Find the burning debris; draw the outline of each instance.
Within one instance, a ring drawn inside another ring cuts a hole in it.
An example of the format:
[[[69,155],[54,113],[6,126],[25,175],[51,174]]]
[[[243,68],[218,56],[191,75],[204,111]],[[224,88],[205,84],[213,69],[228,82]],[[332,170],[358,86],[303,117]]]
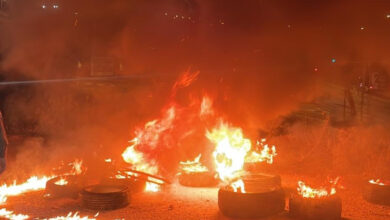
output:
[[[185,186],[200,187],[206,187],[215,186],[218,182],[218,181],[215,177],[215,173],[210,171],[207,167],[200,162],[201,154],[200,154],[192,161],[180,162],[180,171],[178,174],[179,182],[180,184]]]
[[[337,179],[330,181],[330,186],[327,188],[323,187],[318,189],[314,189],[307,185],[301,181],[298,182],[297,195],[292,195],[289,200],[289,209],[291,216],[297,217],[305,219],[341,219],[342,204],[341,199],[336,192],[336,188],[339,178],[335,178]]]
[[[338,177],[336,180],[330,182],[331,184],[329,188],[326,188],[314,189],[309,186],[308,186],[302,181],[298,181],[298,186],[297,191],[299,195],[305,198],[319,198],[331,196],[336,194],[336,186],[338,181]]]
[[[368,181],[365,185],[363,189],[363,197],[368,201],[372,203],[384,205],[390,205],[390,199],[389,201],[390,195],[390,185],[388,181],[384,181],[380,179],[376,179],[376,180],[373,179]]]

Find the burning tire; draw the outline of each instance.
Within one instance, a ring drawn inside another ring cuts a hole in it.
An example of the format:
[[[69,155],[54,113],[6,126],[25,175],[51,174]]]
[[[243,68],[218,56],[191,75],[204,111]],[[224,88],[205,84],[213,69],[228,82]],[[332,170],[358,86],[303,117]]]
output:
[[[217,185],[219,181],[215,178],[215,174],[214,174],[210,172],[195,172],[191,173],[183,172],[178,176],[179,182],[180,184],[184,186],[195,187],[210,187],[215,186]]]
[[[220,210],[224,215],[229,217],[246,218],[256,218],[269,216],[274,215],[283,211],[285,206],[285,195],[283,190],[281,189],[266,192],[250,193],[239,193],[229,190],[221,188],[218,193],[218,205]]]
[[[281,179],[279,175],[257,174],[251,174],[253,175],[244,176],[242,179],[245,184],[246,193],[235,192],[229,187],[221,188],[218,193],[218,205],[220,210],[225,216],[243,218],[254,218],[270,216],[282,212],[285,206],[285,194],[281,186]]]
[[[291,216],[301,219],[315,219],[322,220],[341,219],[342,203],[340,198],[336,195],[318,198],[306,198],[297,195],[293,195],[289,200],[289,212]]]
[[[390,205],[390,185],[384,184],[383,185],[379,184],[372,183],[368,182],[364,188],[364,190],[363,197],[368,201],[372,203],[383,205]]]
[[[86,208],[94,210],[112,210],[122,208],[129,204],[128,191],[128,187],[124,186],[114,185],[92,185],[84,188],[81,194],[82,205]]]
[[[46,184],[46,193],[50,195],[53,198],[61,198],[66,197],[73,198],[77,198],[82,188],[82,186],[78,181],[76,176],[72,176],[69,175],[65,176],[59,176],[49,180]]]

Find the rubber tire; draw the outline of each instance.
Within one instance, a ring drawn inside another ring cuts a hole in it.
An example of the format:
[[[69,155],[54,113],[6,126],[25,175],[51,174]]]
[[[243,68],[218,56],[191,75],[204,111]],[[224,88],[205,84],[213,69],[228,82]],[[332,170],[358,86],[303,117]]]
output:
[[[116,186],[123,185],[128,186],[128,188],[131,193],[135,193],[144,191],[146,185],[146,181],[142,180],[132,179],[119,179],[109,178],[105,178],[100,181],[100,184],[105,185],[118,185]]]
[[[325,220],[330,220],[341,219],[342,203],[340,197],[336,195],[328,196],[330,197],[314,198],[305,198],[301,196],[297,195],[292,195],[289,200],[289,210],[290,216],[296,218],[300,219]]]
[[[271,216],[279,213],[283,211],[285,207],[285,195],[284,190],[280,188],[277,190],[267,192],[255,193],[239,193],[228,190],[221,188],[218,193],[218,205],[220,210],[222,214],[228,217],[239,218],[257,218]]]
[[[93,210],[112,210],[119,209],[125,207],[130,204],[131,198],[131,194],[128,193],[128,186],[120,186],[121,189],[116,192],[92,192],[87,189],[92,188],[105,188],[103,187],[114,188],[119,187],[119,185],[103,185],[99,184],[97,185],[92,185],[84,188],[81,193],[81,200],[82,206],[88,209]]]
[[[250,185],[254,185],[261,186],[267,190],[265,191],[269,191],[277,188],[281,188],[281,177],[278,175],[269,174],[265,173],[251,173],[253,174],[246,175],[242,177],[242,179],[245,183],[248,193],[250,190]]]
[[[210,172],[202,172],[190,173],[182,172],[178,177],[179,183],[184,186],[193,187],[211,187],[215,186],[220,182],[215,178],[215,174]]]
[[[390,185],[380,185],[376,184],[366,183],[366,185],[364,188],[363,197],[369,202],[377,204],[390,206]]]
[[[72,176],[68,175],[69,176],[60,176],[53,178],[46,182],[46,186],[45,189],[46,193],[51,195],[51,198],[77,198],[82,189],[82,186],[78,183],[77,178],[76,176]],[[58,185],[54,183],[56,182],[62,178],[66,178],[69,184],[65,185]]]

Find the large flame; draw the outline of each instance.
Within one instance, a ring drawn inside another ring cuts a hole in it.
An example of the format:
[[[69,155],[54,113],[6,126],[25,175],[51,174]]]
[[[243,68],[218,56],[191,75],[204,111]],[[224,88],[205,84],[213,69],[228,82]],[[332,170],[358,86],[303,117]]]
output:
[[[330,181],[330,185],[328,188],[322,187],[318,189],[314,189],[307,185],[302,181],[298,181],[298,189],[297,187],[298,194],[305,198],[318,198],[330,196],[336,194],[336,187],[339,178],[334,179],[336,180]]]
[[[151,162],[147,161],[143,153],[135,149],[138,143],[138,139],[136,138],[131,141],[133,144],[126,149],[122,154],[124,161],[130,164],[131,164],[133,169],[147,173],[153,174],[157,174],[158,172],[158,167],[154,165],[151,164]]]
[[[184,172],[188,173],[203,172],[207,172],[208,170],[209,169],[200,162],[201,154],[200,154],[192,161],[190,161],[180,162],[181,167],[181,171]]]
[[[217,173],[218,173],[220,179],[225,182],[230,182],[235,178],[239,177],[240,173],[243,169],[244,164],[246,155],[251,149],[251,143],[249,139],[245,138],[241,129],[239,128],[231,127],[225,123],[221,122],[218,127],[210,131],[207,131],[206,136],[212,143],[216,145],[213,155]]]

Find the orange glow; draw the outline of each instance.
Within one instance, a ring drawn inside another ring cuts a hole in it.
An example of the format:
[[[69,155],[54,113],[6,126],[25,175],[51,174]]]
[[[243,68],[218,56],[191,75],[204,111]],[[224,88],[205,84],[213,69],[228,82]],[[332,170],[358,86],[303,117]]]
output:
[[[211,98],[207,96],[204,96],[201,103],[200,108],[200,114],[199,112],[200,117],[201,117],[209,115],[213,115],[214,113],[214,111],[212,107],[213,103]]]
[[[297,187],[298,194],[305,198],[318,198],[330,196],[336,194],[336,186],[339,178],[335,178],[337,179],[333,181],[330,181],[331,185],[329,188],[322,187],[318,189],[314,189],[309,186],[308,186],[302,181],[298,181],[298,189]]]
[[[54,183],[57,185],[67,185],[68,183],[68,181],[66,179],[62,178]]]
[[[192,161],[180,162],[181,167],[181,171],[188,173],[201,172],[207,172],[208,170],[209,169],[205,166],[199,161],[201,157],[201,154],[200,154]]]
[[[189,71],[191,70],[189,69],[181,75],[178,79],[173,86],[172,91],[172,95],[173,97],[176,93],[177,89],[182,88],[184,88],[190,86],[198,77],[200,73],[199,71],[193,72]]]
[[[32,191],[36,191],[44,189],[46,186],[46,182],[53,177],[43,177],[39,178],[35,176],[29,178],[26,182],[18,185],[15,183],[9,186],[5,184],[1,186],[0,187],[0,204],[4,203],[6,202],[8,197],[10,196],[14,196],[22,194],[28,192]]]

